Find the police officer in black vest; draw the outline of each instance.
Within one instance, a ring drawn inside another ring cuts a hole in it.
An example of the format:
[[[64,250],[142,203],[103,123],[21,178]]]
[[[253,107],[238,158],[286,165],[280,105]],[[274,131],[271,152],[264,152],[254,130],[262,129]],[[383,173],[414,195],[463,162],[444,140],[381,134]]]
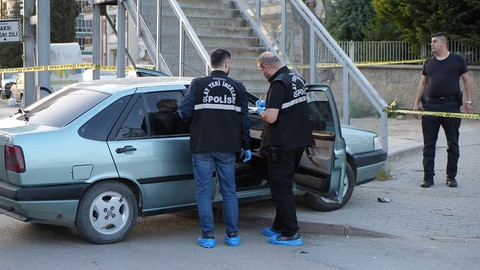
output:
[[[307,108],[307,97],[303,79],[290,71],[287,67],[282,65],[279,59],[271,52],[264,52],[257,59],[257,64],[263,75],[270,83],[265,104],[265,109],[260,109],[260,117],[266,122],[262,137],[262,149],[268,153],[268,178],[270,185],[271,193],[276,209],[276,215],[272,226],[264,229],[261,233],[268,237],[267,241],[271,244],[289,246],[295,246],[302,245],[302,239],[298,234],[298,230],[295,201],[292,189],[294,172],[298,166],[305,147],[314,144]],[[258,108],[262,106],[261,101],[256,103]]]
[[[238,233],[238,202],[236,194],[235,177],[235,165],[236,153],[240,152],[244,163],[251,159],[248,114],[248,102],[246,90],[242,83],[228,77],[231,63],[231,54],[223,49],[216,49],[211,53],[210,58],[212,72],[206,77],[194,79],[191,83],[187,93],[180,106],[181,117],[191,122],[191,146],[194,175],[196,182],[196,196],[200,227],[203,235],[197,241],[200,246],[207,248],[213,248],[215,244],[214,233],[214,221],[211,202],[213,170],[215,166],[223,198],[223,219],[226,229],[225,241],[228,246],[239,246],[240,240]]]

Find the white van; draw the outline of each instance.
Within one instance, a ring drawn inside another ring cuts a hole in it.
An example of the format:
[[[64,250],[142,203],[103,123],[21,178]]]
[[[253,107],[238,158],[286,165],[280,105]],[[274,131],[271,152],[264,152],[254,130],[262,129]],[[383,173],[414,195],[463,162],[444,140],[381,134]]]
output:
[[[50,46],[50,65],[75,64],[82,64],[82,59],[81,50],[78,43],[51,43]],[[54,91],[58,90],[64,86],[82,81],[82,77],[83,69],[77,68],[79,69],[68,69],[52,71],[50,84],[53,92]]]

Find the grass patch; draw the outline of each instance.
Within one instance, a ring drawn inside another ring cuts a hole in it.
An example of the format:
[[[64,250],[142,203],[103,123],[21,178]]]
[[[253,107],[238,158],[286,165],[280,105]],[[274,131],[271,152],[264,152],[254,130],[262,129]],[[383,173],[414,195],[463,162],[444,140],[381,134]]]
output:
[[[380,181],[384,181],[392,179],[394,177],[391,174],[391,168],[382,168],[377,175],[376,179]]]

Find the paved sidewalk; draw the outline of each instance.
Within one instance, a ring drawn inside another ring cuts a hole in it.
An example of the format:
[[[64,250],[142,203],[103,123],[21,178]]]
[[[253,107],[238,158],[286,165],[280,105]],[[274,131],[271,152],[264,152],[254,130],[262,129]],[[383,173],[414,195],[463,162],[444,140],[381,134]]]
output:
[[[315,232],[324,234],[377,236],[412,238],[460,239],[464,240],[471,239],[480,240],[480,182],[477,176],[480,175],[480,168],[478,160],[480,149],[480,142],[477,138],[480,127],[480,121],[472,120],[463,120],[460,132],[460,148],[461,154],[457,179],[459,184],[458,188],[450,188],[445,185],[446,147],[445,138],[441,130],[437,147],[436,170],[435,186],[425,189],[420,187],[420,183],[423,176],[422,155],[422,142],[421,125],[419,120],[411,119],[402,120],[390,119],[389,124],[389,167],[391,171],[392,179],[384,181],[375,181],[356,187],[352,197],[345,207],[339,210],[331,212],[318,212],[309,208],[300,197],[297,204],[300,227],[302,232]],[[255,203],[242,208],[240,215],[263,225],[269,225],[274,213],[274,209],[271,201],[262,202],[262,213],[257,212]],[[376,200],[380,197],[391,199],[392,203],[380,203]],[[266,209],[264,204],[269,204]]]

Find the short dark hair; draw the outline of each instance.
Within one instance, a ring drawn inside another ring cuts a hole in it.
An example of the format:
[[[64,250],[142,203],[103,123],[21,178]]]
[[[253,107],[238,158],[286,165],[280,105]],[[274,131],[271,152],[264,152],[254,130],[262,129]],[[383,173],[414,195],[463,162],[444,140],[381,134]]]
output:
[[[445,39],[447,42],[448,40],[448,35],[444,32],[438,32],[434,34],[433,33],[432,38],[435,37],[441,37]]]
[[[216,49],[211,53],[210,58],[210,63],[212,68],[216,68],[221,66],[224,62],[226,60],[231,58],[231,53],[224,49]]]

